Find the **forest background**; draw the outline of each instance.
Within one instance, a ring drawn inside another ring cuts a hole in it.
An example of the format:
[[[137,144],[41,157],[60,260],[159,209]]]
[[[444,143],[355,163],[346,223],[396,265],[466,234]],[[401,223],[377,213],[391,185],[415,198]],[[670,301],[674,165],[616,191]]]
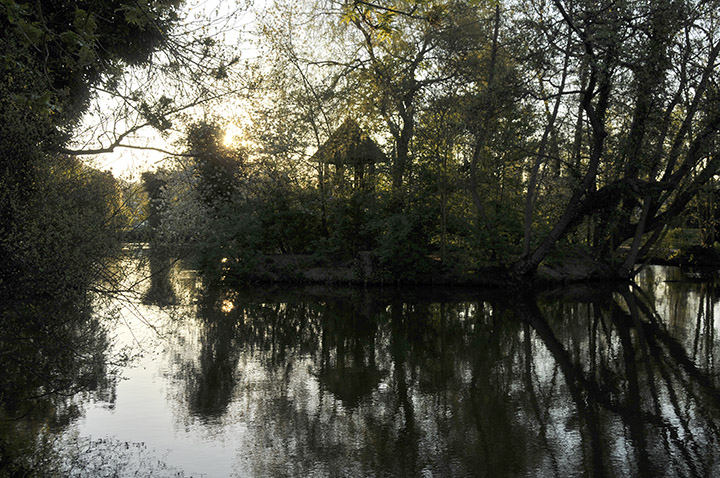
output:
[[[713,1],[605,2],[520,1],[280,2],[258,7],[250,33],[239,34],[238,19],[252,9],[236,3],[230,10],[206,9],[204,17],[191,17],[179,2],[77,2],[44,8],[31,2],[2,1],[3,49],[0,197],[3,296],[11,302],[82,291],[106,278],[123,242],[150,239],[156,247],[195,252],[203,268],[226,280],[247,281],[276,253],[304,258],[304,267],[345,265],[359,278],[383,281],[473,281],[528,282],[542,265],[554,266],[562,279],[628,278],[662,246],[677,255],[677,245],[715,246],[719,116],[718,3]],[[157,150],[168,157],[138,185],[92,168],[81,158],[122,149]],[[138,133],[153,128],[164,146],[138,142]]]
[[[257,26],[257,60],[243,70],[243,120],[234,121],[240,142],[227,142],[222,119],[212,110],[187,122],[175,164],[145,177],[153,204],[158,242],[180,246],[194,244],[202,252],[204,268],[219,266],[218,273],[242,281],[256,277],[268,254],[312,255],[302,268],[354,263],[355,276],[378,281],[438,281],[523,282],[534,277],[541,263],[555,268],[554,279],[630,278],[641,264],[655,256],[714,256],[706,250],[715,244],[718,111],[717,6],[714,2],[419,2],[355,3],[274,4],[263,12]],[[223,68],[212,73],[218,78],[230,73]]]

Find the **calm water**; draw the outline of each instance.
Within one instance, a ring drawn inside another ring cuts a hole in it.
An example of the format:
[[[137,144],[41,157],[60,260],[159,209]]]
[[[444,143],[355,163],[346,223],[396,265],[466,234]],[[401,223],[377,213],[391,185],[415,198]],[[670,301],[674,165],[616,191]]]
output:
[[[274,477],[653,476],[720,476],[720,407],[718,285],[686,281],[678,271],[654,267],[640,277],[638,287],[569,287],[533,296],[505,291],[426,289],[267,288],[243,290],[205,290],[194,273],[175,265],[169,277],[158,275],[133,299],[116,302],[121,317],[112,331],[114,350],[133,358],[121,371],[123,379],[99,392],[76,396],[71,402],[77,413],[55,431],[54,449],[67,456],[63,467],[69,476],[136,476]]]

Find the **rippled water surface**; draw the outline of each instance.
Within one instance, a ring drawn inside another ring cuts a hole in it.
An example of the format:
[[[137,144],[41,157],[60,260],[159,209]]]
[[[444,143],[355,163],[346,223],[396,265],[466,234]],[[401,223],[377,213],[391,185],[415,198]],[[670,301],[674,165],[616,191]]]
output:
[[[136,301],[119,301],[121,317],[113,331],[114,348],[136,357],[122,371],[123,379],[106,393],[76,398],[77,417],[61,429],[56,447],[72,456],[65,465],[68,474],[171,476],[326,477],[601,476],[720,476],[720,402],[718,368],[718,287],[712,282],[689,281],[678,270],[649,268],[633,287],[568,287],[538,294],[462,289],[374,289],[265,287],[242,290],[205,289],[197,275],[175,264],[169,277],[158,275]]]

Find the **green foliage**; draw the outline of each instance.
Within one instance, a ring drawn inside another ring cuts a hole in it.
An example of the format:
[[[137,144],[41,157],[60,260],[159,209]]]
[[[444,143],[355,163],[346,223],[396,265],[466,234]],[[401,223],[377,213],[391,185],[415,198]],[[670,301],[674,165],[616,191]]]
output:
[[[683,265],[706,267],[716,267],[720,266],[720,249],[712,246],[701,245],[695,244],[680,251],[678,257],[673,258]]]
[[[188,126],[185,151],[192,157],[186,189],[168,187],[165,196],[166,230],[176,226],[188,242],[211,244],[233,244],[245,228],[252,240],[244,244],[258,254],[303,253],[331,262],[348,264],[362,252],[373,252],[388,275],[407,275],[411,263],[424,271],[431,256],[444,266],[468,270],[490,266],[512,266],[527,278],[557,243],[592,246],[596,259],[612,260],[637,230],[641,248],[657,238],[641,230],[660,231],[690,205],[696,205],[705,243],[714,241],[714,193],[698,195],[715,170],[718,126],[714,34],[704,19],[716,18],[707,4],[697,3],[697,16],[669,7],[669,3],[626,2],[611,9],[588,1],[563,8],[557,3],[403,1],[382,4],[346,3],[328,23],[317,22],[300,33],[303,6],[294,4],[274,8],[277,21],[261,26],[272,67],[263,84],[271,87],[273,100],[262,98],[253,154],[225,147],[218,124],[206,120]],[[327,52],[313,51],[297,39],[316,39],[329,47]],[[681,63],[687,51],[699,51],[692,69]],[[371,149],[373,154],[356,154],[358,149]],[[190,234],[188,224],[203,232]],[[639,221],[644,209],[649,220]]]
[[[19,476],[43,476],[51,456],[46,449],[36,449],[40,442],[35,434],[46,428],[75,418],[77,410],[65,405],[65,397],[80,391],[99,391],[110,388],[108,344],[104,318],[94,314],[93,299],[87,291],[94,286],[114,287],[112,268],[120,250],[123,231],[127,225],[118,185],[112,176],[87,167],[73,158],[48,158],[34,172],[34,180],[43,190],[25,192],[22,202],[9,205],[13,220],[5,226],[1,239],[0,318],[0,392],[0,475]],[[38,426],[37,430],[14,429],[17,418],[23,416]]]
[[[60,153],[87,106],[93,87],[104,80],[111,81],[127,66],[145,63],[175,20],[178,1],[128,2],[93,0],[74,2],[40,2],[0,0],[0,351],[0,476],[46,476],[42,460],[45,449],[36,449],[40,429],[75,417],[78,411],[61,398],[80,391],[106,388],[108,358],[105,325],[93,313],[91,289],[115,287],[115,275],[111,268],[120,252],[123,234],[129,224],[119,186],[111,174],[98,171]],[[14,421],[19,417],[29,417],[37,428],[21,430]],[[122,13],[123,4],[135,10],[138,22]],[[34,452],[36,460],[24,454]]]
[[[658,246],[669,249],[676,249],[685,250],[689,249],[693,246],[697,246],[702,245],[702,237],[701,232],[698,228],[678,227],[669,230],[665,235],[664,239]]]
[[[186,134],[187,152],[191,157],[194,163],[199,180],[197,187],[207,205],[212,206],[228,201],[235,195],[239,172],[243,159],[242,150],[227,148],[223,145],[223,131],[219,124],[213,121],[201,121],[188,125]]]
[[[127,218],[123,209],[119,187],[112,176],[84,166],[74,159],[60,157],[55,159],[48,158],[41,169],[35,171],[37,181],[44,189],[26,197],[13,211],[12,229],[7,229],[1,241],[4,254],[4,279],[1,283],[3,293],[13,295],[17,299],[23,297],[30,301],[37,296],[56,296],[61,298],[74,291],[81,291],[104,277],[108,264],[119,251],[122,232],[127,225]]]
[[[159,171],[154,172],[146,171],[141,176],[143,186],[148,196],[149,201],[147,218],[147,222],[151,228],[157,230],[160,224],[161,219],[160,214],[159,207],[163,190],[167,183],[166,178],[165,180],[166,173]]]
[[[391,279],[418,282],[426,281],[433,271],[433,261],[430,256],[431,251],[427,229],[429,224],[428,217],[419,212],[409,214],[405,213],[390,214],[382,223],[382,231],[375,252],[378,258],[381,269],[390,273]]]
[[[296,254],[311,253],[320,237],[321,228],[317,200],[317,196],[314,191],[295,191],[285,185],[276,183],[276,187],[268,189],[262,198],[256,199],[257,208],[256,212],[262,225],[263,243],[262,249],[269,253],[281,253]]]
[[[321,254],[331,258],[348,260],[356,257],[358,252],[372,250],[375,246],[379,223],[382,213],[372,193],[365,191],[352,192],[349,197],[333,197],[327,199],[327,236],[322,242],[320,250]]]
[[[12,295],[11,290],[32,296],[57,291],[61,294],[69,288],[81,290],[102,275],[104,258],[117,247],[116,232],[124,226],[117,186],[109,175],[85,168],[76,161],[57,156],[73,127],[86,107],[91,87],[101,80],[102,75],[113,76],[124,65],[145,62],[172,23],[178,2],[173,0],[149,3],[132,3],[150,21],[140,25],[129,23],[119,12],[117,2],[97,1],[80,2],[72,9],[61,3],[22,2],[3,0],[0,4],[0,120],[0,270],[2,294]]]
[[[206,277],[212,282],[223,280],[232,283],[239,283],[246,282],[262,259],[261,255],[263,248],[263,233],[261,221],[254,213],[243,210],[232,204],[228,204],[219,209],[217,217],[210,224],[212,232],[201,237],[202,242],[198,250],[201,267]]]
[[[713,178],[702,188],[690,203],[687,211],[688,213],[684,218],[685,225],[689,227],[697,228],[700,234],[700,239],[696,244],[712,247],[718,240],[718,229],[720,225],[720,191],[717,187],[717,181]]]
[[[86,106],[91,86],[100,80],[103,74],[117,74],[124,65],[136,65],[145,62],[158,46],[177,17],[178,0],[165,0],[158,2],[114,2],[91,0],[80,2],[73,8],[57,2],[45,3],[4,0],[0,3],[0,28],[3,32],[1,39],[3,50],[2,63],[7,70],[3,80],[15,86],[15,102],[27,101],[42,114],[61,114],[62,118],[55,124],[61,128],[68,128],[67,120],[76,121]],[[33,79],[18,80],[29,73]]]
[[[188,157],[180,160],[172,170],[146,174],[145,183],[151,197],[151,210],[157,211],[156,243],[164,247],[168,245],[193,250],[210,280],[224,279],[238,282],[247,281],[264,254],[291,253],[311,253],[320,233],[320,216],[317,205],[317,194],[297,187],[288,177],[277,171],[270,171],[244,164],[244,150],[222,144],[223,131],[217,123],[211,121],[188,124],[186,140]]]

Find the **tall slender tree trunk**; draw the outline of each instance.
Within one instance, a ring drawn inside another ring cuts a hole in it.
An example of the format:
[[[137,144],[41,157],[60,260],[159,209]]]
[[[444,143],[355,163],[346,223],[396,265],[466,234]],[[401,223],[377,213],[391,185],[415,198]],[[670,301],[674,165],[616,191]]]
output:
[[[472,200],[477,212],[479,225],[485,228],[489,234],[493,234],[494,232],[479,191],[478,165],[489,134],[487,130],[488,121],[494,113],[494,101],[492,97],[495,84],[499,43],[500,13],[500,6],[498,2],[495,7],[493,37],[490,62],[487,80],[488,98],[481,114],[483,122],[482,128],[475,132],[476,138],[469,167],[469,187]]]
[[[607,133],[604,125],[604,121],[611,91],[610,76],[606,64],[603,71],[597,71],[597,66],[593,67],[587,89],[583,95],[582,103],[592,127],[593,141],[590,158],[586,172],[580,184],[576,187],[561,216],[551,231],[536,249],[516,262],[512,271],[514,276],[518,278],[525,277],[534,273],[540,263],[547,255],[554,246],[558,239],[564,235],[579,213],[581,201],[594,184],[597,176],[599,164],[604,152]],[[592,100],[596,93],[598,97],[597,106],[593,106]],[[596,92],[594,87],[599,81],[599,85]]]
[[[552,112],[549,115],[532,169],[528,183],[525,201],[524,216],[524,222],[523,257],[529,255],[532,236],[532,219],[535,200],[535,192],[538,186],[538,177],[540,168],[545,159],[548,140],[554,127],[561,103],[561,100],[564,92],[570,57],[570,51],[572,44],[571,32],[567,32],[569,36],[561,78]]]

